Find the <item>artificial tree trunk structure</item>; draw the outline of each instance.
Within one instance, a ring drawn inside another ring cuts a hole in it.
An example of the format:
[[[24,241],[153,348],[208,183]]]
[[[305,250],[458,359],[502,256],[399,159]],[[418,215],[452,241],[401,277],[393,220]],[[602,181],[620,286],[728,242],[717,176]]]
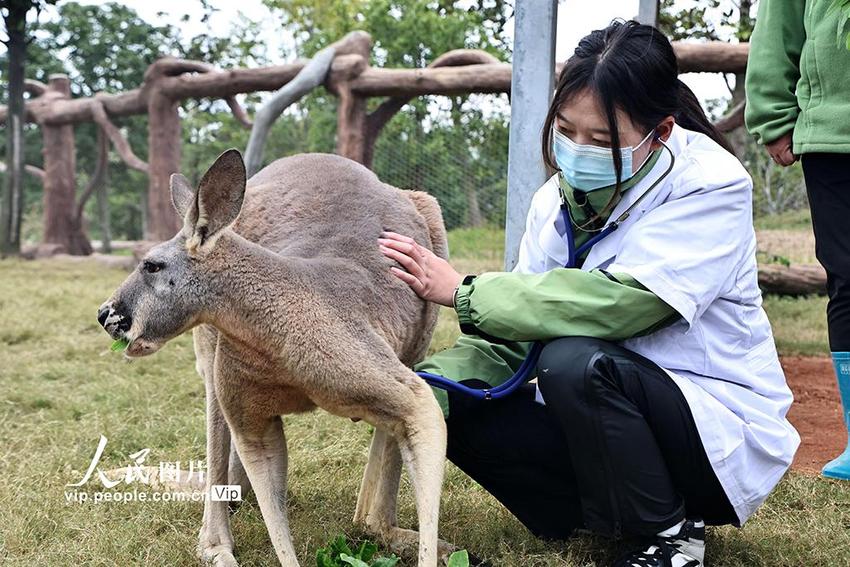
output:
[[[180,226],[169,197],[168,182],[170,175],[179,168],[180,152],[180,122],[177,110],[180,100],[187,97],[179,92],[183,84],[169,80],[188,72],[206,73],[215,70],[209,64],[164,57],[150,66],[141,88],[117,95],[98,94],[90,98],[71,99],[68,78],[63,75],[52,76],[48,86],[32,81],[27,82],[28,89],[34,96],[26,105],[27,120],[37,122],[42,128],[45,169],[44,177],[45,189],[44,197],[45,219],[44,243],[72,254],[90,254],[91,246],[83,231],[82,206],[84,199],[77,205],[74,196],[76,187],[75,154],[73,127],[75,123],[90,121],[96,122],[128,166],[149,174],[148,206],[147,217],[149,221],[146,239],[163,240],[172,236]],[[150,165],[138,158],[120,132],[109,119],[109,115],[118,116],[141,114],[149,113]],[[240,121],[248,127],[247,117],[232,97],[227,94],[228,103]],[[0,106],[0,123],[7,120],[7,109]],[[215,86],[207,83],[203,92],[216,90]],[[84,198],[92,192],[83,192]]]
[[[83,216],[77,214],[78,208],[76,194],[76,161],[73,124],[42,124],[45,179],[43,204],[44,228],[43,240],[45,244],[57,245],[69,254],[82,255],[91,254],[92,248],[83,226]],[[44,96],[60,99],[70,99],[70,79],[65,75],[51,75]]]
[[[170,176],[180,169],[181,123],[178,111],[179,105],[184,96],[176,96],[165,85],[170,78],[177,78],[185,73],[215,73],[215,67],[202,62],[164,58],[152,64],[145,73],[141,94],[147,103],[149,160],[148,164],[149,184],[147,204],[147,217],[146,240],[167,240],[177,232],[182,224],[172,204],[169,186]],[[225,95],[231,108],[244,126],[251,126],[231,95]]]
[[[256,112],[248,144],[244,156],[247,173],[249,177],[261,169],[263,153],[266,139],[271,127],[284,110],[309,92],[325,82],[337,56],[352,54],[358,54],[365,63],[368,59],[371,48],[371,37],[367,33],[360,31],[353,31],[337,41],[317,52],[298,73],[294,78],[271,96]]]
[[[784,266],[780,264],[764,264],[759,266],[758,280],[760,289],[766,293],[781,295],[827,295],[827,280],[825,271],[821,265],[798,265]]]
[[[94,97],[71,99],[46,93],[26,102],[26,119],[39,123],[44,129],[69,127],[77,122],[96,121],[127,164],[149,173],[146,240],[169,239],[180,226],[170,202],[168,177],[180,167],[180,123],[177,106],[186,98],[225,98],[236,116],[247,128],[251,125],[233,98],[235,94],[259,91],[275,91],[292,80],[307,64],[303,61],[268,67],[221,71],[206,63],[169,58],[158,59],[151,65],[140,88],[117,94],[99,94]],[[489,55],[480,51],[458,50],[444,54],[425,69],[377,69],[369,66],[370,41],[364,32],[353,49],[335,57],[324,82],[328,89],[339,97],[337,153],[367,165],[371,163],[375,140],[384,124],[412,97],[428,94],[447,95],[470,93],[510,93],[511,65],[497,62]],[[681,72],[741,72],[745,69],[748,50],[747,44],[674,44]],[[149,114],[149,154],[147,165],[136,157],[108,117]],[[47,184],[61,189],[50,195],[64,200],[70,188],[54,177],[72,172],[73,148],[61,147],[72,143],[72,137],[65,136],[51,140],[52,159],[66,160],[45,172]],[[369,96],[389,97],[372,114],[367,114],[366,101]],[[0,106],[0,122],[7,121],[8,109]],[[66,231],[74,227],[62,218]],[[66,242],[78,242],[69,235]]]
[[[168,189],[171,174],[179,171],[180,161],[181,126],[178,110],[178,101],[170,99],[162,93],[154,92],[148,102],[148,113],[149,123],[148,140],[149,148],[156,148],[149,155],[149,186],[147,206],[148,214],[146,239],[166,240],[175,234],[179,228],[181,222],[170,200]]]

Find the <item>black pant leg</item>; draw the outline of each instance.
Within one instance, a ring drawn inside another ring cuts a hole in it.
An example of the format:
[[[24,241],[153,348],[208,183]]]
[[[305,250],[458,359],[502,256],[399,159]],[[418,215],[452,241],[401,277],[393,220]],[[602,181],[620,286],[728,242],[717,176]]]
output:
[[[801,160],[810,207],[816,244],[816,256],[826,271],[828,294],[827,316],[830,348],[833,352],[850,350],[850,230],[846,227],[850,216],[850,155],[833,153],[803,153]]]
[[[446,421],[448,434],[447,458],[495,497],[537,537],[552,539],[567,539],[576,527],[582,527],[581,510],[567,442],[558,422],[546,407],[534,401],[534,387],[528,383],[506,398],[487,401],[472,400],[460,394],[449,393],[450,412]]]
[[[580,495],[585,525],[596,532],[616,536],[621,534],[650,535],[671,526],[688,515],[703,517],[707,523],[730,523],[738,520],[708,461],[687,403],[679,389],[664,371],[651,361],[612,342],[586,337],[564,337],[547,343],[541,353],[537,368],[540,389],[548,406],[556,410],[569,444]]]

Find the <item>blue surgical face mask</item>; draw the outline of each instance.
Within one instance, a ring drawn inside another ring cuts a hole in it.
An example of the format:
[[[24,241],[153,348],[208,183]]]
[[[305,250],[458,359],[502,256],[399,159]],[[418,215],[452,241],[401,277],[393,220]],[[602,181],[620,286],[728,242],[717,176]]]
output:
[[[598,146],[577,144],[553,127],[553,148],[555,160],[568,184],[572,187],[586,192],[610,186],[616,183],[616,173],[613,158],[612,149]],[[633,152],[645,143],[654,132],[653,128],[637,146],[620,148],[622,167],[621,181],[625,181],[633,176],[632,163]],[[649,153],[644,161],[649,158]]]

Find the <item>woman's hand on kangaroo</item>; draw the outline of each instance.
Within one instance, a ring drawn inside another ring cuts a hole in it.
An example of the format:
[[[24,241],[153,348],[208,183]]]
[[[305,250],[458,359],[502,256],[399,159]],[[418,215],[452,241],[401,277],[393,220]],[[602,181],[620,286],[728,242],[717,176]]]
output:
[[[400,279],[409,284],[419,297],[448,307],[452,306],[452,297],[455,287],[461,283],[463,276],[459,273],[445,260],[437,256],[430,250],[418,244],[410,237],[389,231],[384,231],[378,239],[380,251],[403,266],[405,271],[394,266],[390,267],[391,272]]]

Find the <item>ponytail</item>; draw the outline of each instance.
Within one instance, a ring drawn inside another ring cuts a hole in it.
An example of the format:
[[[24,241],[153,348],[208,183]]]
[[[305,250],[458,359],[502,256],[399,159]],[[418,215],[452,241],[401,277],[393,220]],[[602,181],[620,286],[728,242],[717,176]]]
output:
[[[674,115],[676,123],[687,129],[702,133],[710,137],[722,147],[734,155],[735,151],[724,135],[709,121],[693,91],[683,82],[677,78],[678,100],[678,105],[679,109]]]

